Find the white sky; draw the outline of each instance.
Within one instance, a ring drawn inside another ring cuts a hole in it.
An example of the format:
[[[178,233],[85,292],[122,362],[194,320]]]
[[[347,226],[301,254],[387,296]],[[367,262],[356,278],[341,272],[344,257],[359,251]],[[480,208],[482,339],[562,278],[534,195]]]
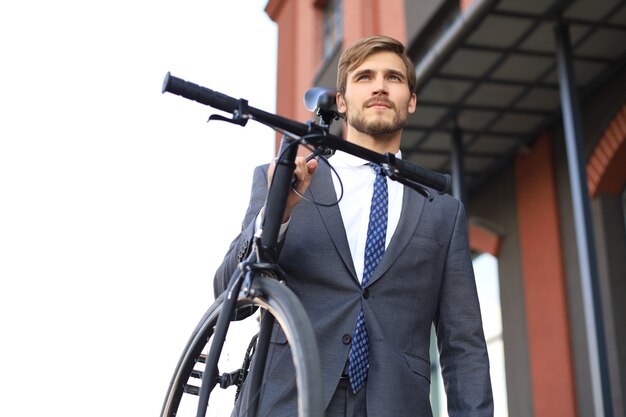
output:
[[[251,106],[275,112],[276,26],[263,11],[268,0],[112,0],[104,2],[34,0],[2,3],[0,7],[0,333],[0,414],[8,416],[158,416],[174,366],[190,333],[212,299],[212,275],[239,227],[248,201],[252,168],[272,158],[275,134],[267,128],[252,122],[245,128],[218,122],[205,123],[212,109],[171,94],[160,94],[166,72],[231,96],[247,98]]]

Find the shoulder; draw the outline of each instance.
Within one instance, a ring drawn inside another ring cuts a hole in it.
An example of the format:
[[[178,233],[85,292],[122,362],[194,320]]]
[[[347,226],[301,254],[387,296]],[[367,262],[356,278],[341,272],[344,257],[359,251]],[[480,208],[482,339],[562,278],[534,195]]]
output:
[[[463,207],[463,203],[459,200],[451,195],[447,193],[440,194],[439,192],[433,189],[429,189],[433,197],[433,201],[437,201],[437,203],[443,206],[451,208],[455,210],[459,210]]]
[[[427,218],[438,224],[443,228],[446,228],[442,225],[448,225],[455,228],[459,220],[465,218],[465,211],[463,203],[461,201],[447,193],[441,194],[432,188],[427,188],[431,198],[424,197],[420,194],[423,204],[422,218]]]
[[[420,191],[413,190],[409,187],[406,187],[412,192],[416,192],[425,200],[425,204],[430,205],[434,208],[443,209],[452,211],[456,212],[463,209],[463,203],[459,200],[448,193],[442,193],[432,188],[426,186],[422,186],[426,192],[426,193],[419,192]]]
[[[265,164],[259,165],[254,168],[254,170],[253,174],[255,179],[261,177],[266,179],[268,176],[269,166],[269,162]]]

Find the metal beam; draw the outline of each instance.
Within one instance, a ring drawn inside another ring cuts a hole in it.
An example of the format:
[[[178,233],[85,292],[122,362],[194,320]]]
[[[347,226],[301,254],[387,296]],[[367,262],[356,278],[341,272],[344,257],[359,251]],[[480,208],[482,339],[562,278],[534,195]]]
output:
[[[415,69],[416,73],[416,91],[419,95],[420,91],[442,64],[454,50],[482,20],[487,13],[500,1],[498,0],[474,0],[469,7],[454,20],[449,27],[437,40],[424,56],[420,57]]]
[[[452,195],[459,200],[465,205],[467,206],[467,200],[465,182],[465,173],[463,159],[464,154],[462,133],[460,129],[456,124],[452,133],[452,146],[451,161],[452,183]]]
[[[602,316],[602,305],[589,198],[582,147],[582,125],[580,113],[579,102],[572,61],[572,52],[568,26],[561,21],[555,26],[556,56],[559,79],[561,103],[569,173],[580,276],[587,346],[595,417],[613,417],[612,403],[605,332]]]

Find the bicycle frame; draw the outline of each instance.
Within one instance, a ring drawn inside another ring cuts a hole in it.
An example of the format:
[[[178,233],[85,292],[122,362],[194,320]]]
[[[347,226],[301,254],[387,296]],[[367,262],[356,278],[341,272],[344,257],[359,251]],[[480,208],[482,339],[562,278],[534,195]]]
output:
[[[199,401],[198,417],[205,415],[208,403],[209,391],[217,384],[218,375],[217,364],[239,293],[243,292],[247,297],[252,289],[252,283],[256,274],[263,273],[280,277],[284,276],[275,262],[277,254],[277,245],[280,225],[295,167],[294,161],[297,155],[297,149],[292,139],[284,137],[274,173],[272,181],[268,191],[265,214],[260,231],[255,244],[256,250],[240,265],[240,269],[231,277],[223,310],[230,314],[220,314],[216,326],[213,343],[210,348],[206,362],[206,368],[203,377]],[[258,359],[253,362],[252,377],[256,378],[251,385],[258,384],[264,368],[274,319],[272,315],[266,315],[262,318],[255,355]],[[258,404],[258,396],[250,396],[250,402],[246,408],[255,415]]]
[[[265,202],[265,214],[261,224],[260,233],[255,238],[254,249],[230,279],[222,309],[226,314],[220,314],[215,329],[214,338],[206,360],[206,367],[202,380],[197,417],[205,416],[210,392],[219,380],[217,364],[231,319],[236,309],[236,303],[240,293],[250,297],[255,274],[264,274],[283,278],[283,274],[276,262],[279,250],[278,240],[281,223],[292,181],[299,144],[305,144],[317,149],[340,150],[380,165],[387,176],[412,188],[430,198],[429,186],[442,194],[450,187],[450,176],[440,174],[395,158],[392,154],[380,154],[346,141],[330,134],[328,119],[321,126],[312,122],[304,124],[249,106],[246,100],[233,98],[167,74],[163,84],[162,92],[169,92],[233,114],[232,120],[214,114],[210,119],[225,121],[243,126],[251,119],[284,133],[273,176]],[[253,361],[252,378],[261,378],[274,320],[268,313],[262,322],[255,356],[261,359]],[[256,412],[258,397],[250,396],[249,410]]]

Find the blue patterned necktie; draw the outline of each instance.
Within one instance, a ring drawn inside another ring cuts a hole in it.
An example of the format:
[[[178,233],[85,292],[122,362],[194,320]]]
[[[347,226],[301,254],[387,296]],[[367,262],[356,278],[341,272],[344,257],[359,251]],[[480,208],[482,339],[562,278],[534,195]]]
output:
[[[363,276],[361,286],[365,287],[384,254],[387,224],[388,200],[387,182],[378,165],[371,165],[376,174],[371,204],[365,251]],[[348,372],[352,389],[354,393],[361,389],[366,379],[369,362],[369,342],[364,319],[363,309],[361,307],[352,341],[349,357],[349,367]]]

